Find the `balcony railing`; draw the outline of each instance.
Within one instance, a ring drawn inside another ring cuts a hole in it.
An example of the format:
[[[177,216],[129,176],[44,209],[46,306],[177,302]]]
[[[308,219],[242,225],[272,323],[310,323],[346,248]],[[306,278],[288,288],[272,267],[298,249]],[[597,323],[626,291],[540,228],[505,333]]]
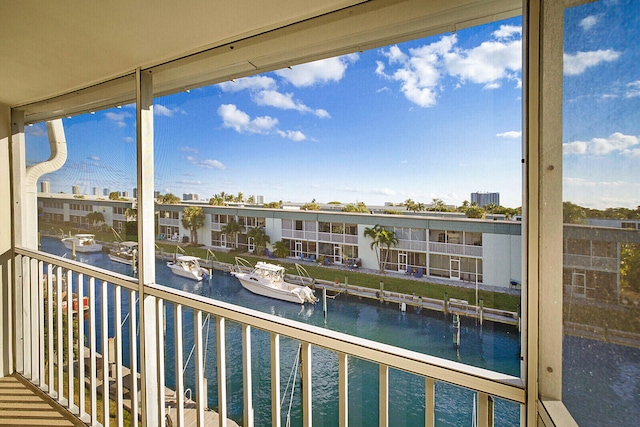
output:
[[[447,243],[435,242],[429,242],[429,251],[433,253],[438,253],[463,256],[482,257],[483,250],[482,246],[468,245]]]
[[[108,398],[115,400],[116,424],[122,425],[124,407],[130,408],[132,414],[165,410],[166,402],[171,400],[173,425],[184,426],[187,411],[194,411],[198,426],[208,425],[204,365],[207,347],[202,328],[204,316],[215,318],[215,347],[217,374],[219,425],[224,425],[227,417],[227,373],[225,362],[234,344],[226,341],[226,322],[232,322],[241,325],[242,337],[235,345],[242,356],[244,425],[253,427],[251,328],[263,331],[270,335],[270,348],[272,425],[281,426],[280,339],[285,336],[301,343],[302,420],[304,426],[310,426],[314,405],[312,394],[312,348],[323,348],[337,355],[339,423],[348,426],[349,359],[354,358],[364,359],[377,364],[379,371],[379,392],[380,426],[389,426],[389,369],[401,370],[423,377],[425,382],[425,425],[434,426],[436,382],[443,382],[476,391],[478,403],[477,412],[478,425],[489,426],[493,417],[493,397],[504,399],[523,405],[525,401],[523,381],[519,378],[383,344],[222,302],[187,292],[155,284],[141,287],[145,298],[156,298],[152,305],[138,303],[139,284],[135,279],[42,252],[16,248],[15,262],[16,270],[14,301],[18,315],[15,319],[17,369],[28,379],[82,420],[95,426],[109,419]],[[194,394],[186,393],[183,352],[184,342],[183,313],[193,312],[193,357],[195,368]],[[174,336],[168,339],[174,343],[173,354],[165,344],[163,329],[165,306],[172,315]],[[138,386],[138,348],[145,348],[145,371]],[[175,390],[165,389],[165,372],[166,368],[175,373]],[[137,398],[139,386],[142,395],[157,396],[155,409]],[[136,334],[140,311],[144,313],[145,333]],[[74,321],[82,310],[86,304],[86,321]],[[165,353],[173,355],[173,366],[165,366]],[[155,391],[148,389],[149,381],[144,375],[152,375]],[[98,399],[102,399],[104,409],[98,414]],[[149,336],[155,336],[154,343],[146,342]],[[137,425],[139,417],[133,416],[132,424]],[[157,419],[162,420],[164,416],[161,412]]]

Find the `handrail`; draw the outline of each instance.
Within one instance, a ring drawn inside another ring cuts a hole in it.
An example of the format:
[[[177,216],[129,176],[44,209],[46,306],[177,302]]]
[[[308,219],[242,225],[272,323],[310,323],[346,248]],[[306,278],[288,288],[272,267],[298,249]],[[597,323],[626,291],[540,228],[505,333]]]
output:
[[[51,254],[20,247],[15,247],[15,253],[33,258],[59,266],[73,271],[79,273],[84,274],[109,283],[121,286],[129,290],[138,291],[138,279],[97,267],[88,265],[81,262]]]

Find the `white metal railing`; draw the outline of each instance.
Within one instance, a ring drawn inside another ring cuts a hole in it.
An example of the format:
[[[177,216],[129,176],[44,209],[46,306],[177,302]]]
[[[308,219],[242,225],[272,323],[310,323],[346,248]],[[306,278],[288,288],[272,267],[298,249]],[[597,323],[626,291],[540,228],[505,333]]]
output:
[[[433,253],[441,253],[445,254],[467,256],[478,257],[482,257],[483,251],[482,246],[469,245],[434,242],[429,242],[429,251]]]
[[[280,337],[287,337],[301,342],[302,409],[303,425],[310,426],[313,409],[311,348],[318,347],[337,353],[339,412],[340,425],[348,426],[348,363],[352,356],[378,364],[380,372],[380,426],[388,425],[389,413],[388,377],[389,367],[424,377],[426,390],[425,404],[426,414],[425,425],[434,426],[435,382],[444,382],[477,391],[479,425],[491,425],[493,396],[525,405],[524,382],[519,378],[379,343],[222,302],[191,293],[154,284],[143,287],[145,296],[156,297],[154,313],[144,313],[146,327],[156,327],[157,348],[146,350],[147,357],[156,357],[159,368],[157,379],[159,407],[164,408],[164,400],[175,394],[175,420],[179,426],[185,425],[186,411],[194,411],[199,426],[208,425],[204,365],[208,345],[202,333],[203,319],[208,315],[215,317],[219,426],[226,425],[227,409],[225,362],[228,344],[225,338],[225,322],[240,323],[242,330],[242,346],[244,426],[253,426],[251,366],[251,328],[270,333],[272,425],[280,427]],[[94,425],[109,419],[108,394],[102,384],[107,384],[115,403],[117,425],[123,425],[123,407],[129,406],[134,414],[138,412],[138,397],[136,367],[138,342],[136,331],[139,312],[147,305],[137,304],[138,283],[135,279],[41,252],[16,248],[16,305],[22,315],[16,318],[17,366],[21,373],[85,422]],[[182,353],[184,341],[183,314],[184,309],[194,312],[193,346],[195,371],[194,403],[185,397],[184,363]],[[175,391],[165,390],[164,371],[165,342],[163,336],[164,308],[169,305],[173,308]],[[74,307],[81,311],[86,289],[88,330],[84,331],[84,322],[74,322]],[[63,305],[65,295],[76,293],[78,304]],[[122,300],[125,300],[129,329],[124,327]],[[129,346],[129,367],[123,363],[123,349]],[[102,415],[96,412],[99,392],[104,405]],[[84,405],[85,386],[88,390],[89,405]],[[77,381],[79,385],[78,394],[72,385]],[[69,358],[76,359],[76,363],[65,363]],[[138,417],[131,417],[134,426]],[[140,387],[145,388],[145,378]]]
[[[179,219],[169,218],[162,218],[162,217],[158,219],[158,225],[165,226],[178,226],[180,225],[180,221]]]

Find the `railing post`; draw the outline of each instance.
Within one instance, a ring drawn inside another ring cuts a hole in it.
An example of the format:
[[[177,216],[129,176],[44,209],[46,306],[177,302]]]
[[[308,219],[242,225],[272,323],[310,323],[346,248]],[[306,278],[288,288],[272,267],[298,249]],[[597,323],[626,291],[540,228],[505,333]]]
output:
[[[301,352],[302,369],[301,376],[302,398],[303,427],[312,427],[312,417],[313,413],[312,408],[312,355],[311,351],[312,347],[310,343],[302,343]]]
[[[435,427],[435,379],[428,377],[425,380],[425,427]]]
[[[272,417],[272,421],[271,423],[272,427],[281,427],[280,380],[280,356],[279,335],[275,333],[271,333],[270,337],[271,347],[270,345],[271,353],[271,395]]]
[[[388,366],[380,364],[379,369],[379,427],[388,427],[389,425],[388,412],[389,408],[388,393],[388,379],[389,381],[388,375],[389,373]]]
[[[338,387],[339,397],[339,427],[348,427],[348,355],[344,353],[338,353],[338,359],[339,381]]]
[[[217,359],[218,367],[217,371],[218,377],[218,403],[219,425],[221,427],[226,426],[227,420],[227,414],[226,389],[227,385],[226,374],[226,358],[225,319],[220,316],[216,316],[216,323],[217,345]]]
[[[477,427],[494,427],[494,413],[493,400],[492,396],[482,392],[477,392]]]
[[[246,427],[253,427],[254,423],[253,414],[252,391],[252,380],[251,357],[251,326],[244,324],[242,326],[242,338],[243,370],[243,378],[244,388],[243,392],[244,396],[244,423]]]

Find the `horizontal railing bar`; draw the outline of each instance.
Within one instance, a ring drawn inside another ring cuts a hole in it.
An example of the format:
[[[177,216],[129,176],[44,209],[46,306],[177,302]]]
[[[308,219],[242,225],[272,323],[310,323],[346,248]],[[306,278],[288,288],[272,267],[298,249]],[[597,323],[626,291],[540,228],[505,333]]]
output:
[[[275,316],[160,285],[154,284],[145,287],[147,294],[193,309],[213,314],[241,324],[246,324],[267,332],[283,335],[298,341],[305,342],[337,352],[341,352],[397,369],[432,378],[473,390],[483,392],[521,404],[525,403],[524,381],[520,378],[444,359],[341,333]]]
[[[16,247],[15,249],[16,253],[30,257],[68,269],[115,285],[119,285],[126,289],[138,291],[138,280],[129,276],[92,266],[76,261],[54,255],[24,248]]]

